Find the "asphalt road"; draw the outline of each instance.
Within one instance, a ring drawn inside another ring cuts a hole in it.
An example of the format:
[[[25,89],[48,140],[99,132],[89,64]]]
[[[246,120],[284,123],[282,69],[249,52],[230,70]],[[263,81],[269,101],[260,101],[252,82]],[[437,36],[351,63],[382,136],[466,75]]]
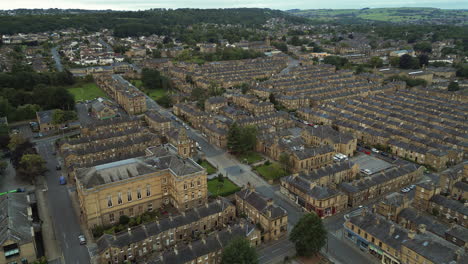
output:
[[[78,236],[82,233],[78,218],[73,207],[69,194],[69,190],[67,186],[59,185],[60,171],[55,170],[58,163],[56,156],[52,154],[55,150],[53,140],[38,141],[36,145],[39,153],[44,158],[48,170],[44,176],[45,176],[47,184],[47,196],[49,209],[54,226],[55,236],[60,245],[63,253],[64,263],[69,264],[79,264],[90,263],[89,253],[87,247],[79,244]]]
[[[247,185],[249,183],[256,187],[257,191],[266,197],[273,198],[276,204],[284,208],[288,213],[288,231],[290,232],[295,224],[303,214],[302,209],[279,192],[279,187],[270,185],[260,177],[251,171],[250,166],[241,163],[225,151],[212,145],[196,130],[189,128],[186,134],[191,138],[199,143],[207,159],[218,168],[218,170],[239,186]],[[356,247],[348,242],[341,235],[341,231],[344,221],[343,214],[335,215],[333,219],[325,219],[325,225],[328,232],[329,230],[328,245],[321,251],[330,258],[337,264],[357,263],[361,264],[372,263],[378,263],[378,261],[370,255],[362,252]],[[295,254],[294,246],[286,239],[273,242],[258,249],[259,258],[260,264],[281,263],[286,255],[291,256]],[[164,116],[172,119],[176,117],[169,111],[161,107],[155,102],[151,98],[147,97],[147,105],[148,109],[154,109]],[[180,122],[173,121],[173,127],[181,127]]]
[[[57,47],[53,47],[52,49],[51,47],[51,52],[56,65],[57,70],[59,71],[63,71],[63,67],[61,63],[60,56],[58,52]]]

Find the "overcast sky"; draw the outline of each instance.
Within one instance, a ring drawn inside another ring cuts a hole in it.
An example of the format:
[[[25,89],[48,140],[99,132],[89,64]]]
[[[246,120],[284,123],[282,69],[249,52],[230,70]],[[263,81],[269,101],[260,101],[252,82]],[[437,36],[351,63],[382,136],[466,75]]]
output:
[[[154,8],[182,8],[186,7],[195,8],[219,8],[242,7],[264,7],[284,10],[296,8],[301,9],[307,9],[330,8],[336,9],[349,8],[360,8],[369,7],[373,8],[384,7],[433,7],[449,9],[468,9],[468,0],[292,0],[288,1],[280,0],[183,0],[0,0],[0,9],[33,8],[69,8],[92,9],[136,10]]]

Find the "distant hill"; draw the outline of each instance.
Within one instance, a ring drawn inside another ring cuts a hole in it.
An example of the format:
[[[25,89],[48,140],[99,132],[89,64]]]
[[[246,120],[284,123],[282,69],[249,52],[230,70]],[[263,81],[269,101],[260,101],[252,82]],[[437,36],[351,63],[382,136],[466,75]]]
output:
[[[449,10],[445,9],[417,7],[413,8],[401,7],[403,8],[374,8],[352,9],[320,9],[300,10],[296,9],[286,11],[292,14],[303,17],[319,20],[328,21],[353,18],[366,20],[377,21],[394,22],[398,23],[403,22],[422,22],[455,23],[468,24],[468,10]]]
[[[103,28],[114,29],[118,29],[123,35],[144,33],[153,34],[165,34],[169,33],[176,27],[184,27],[203,23],[241,25],[251,27],[255,27],[263,24],[268,20],[272,18],[282,18],[291,23],[306,23],[310,20],[301,17],[295,16],[283,11],[277,10],[257,8],[206,9],[185,9],[154,9],[142,11],[102,11],[81,12],[82,10],[36,10],[17,10],[18,14],[14,15],[8,14],[0,15],[0,34],[7,34],[51,31],[70,27],[77,28],[82,28],[91,31],[95,31]]]

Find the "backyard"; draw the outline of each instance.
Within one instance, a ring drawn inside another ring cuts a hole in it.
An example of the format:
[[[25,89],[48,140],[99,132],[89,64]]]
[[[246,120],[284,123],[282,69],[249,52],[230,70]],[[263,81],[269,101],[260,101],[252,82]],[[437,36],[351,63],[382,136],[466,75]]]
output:
[[[221,182],[218,178],[215,178],[207,181],[208,187],[208,191],[214,196],[227,196],[236,192],[240,190],[241,188],[236,185],[231,181],[227,178],[225,176]]]
[[[87,82],[89,83],[78,83],[68,89],[69,92],[74,95],[75,101],[82,101],[91,100],[100,97],[107,97],[103,90],[100,89],[96,84],[92,82]]]
[[[266,180],[270,180],[275,181],[282,177],[287,175],[287,174],[284,169],[283,169],[279,163],[266,163],[263,165],[261,165],[254,168],[255,171]]]

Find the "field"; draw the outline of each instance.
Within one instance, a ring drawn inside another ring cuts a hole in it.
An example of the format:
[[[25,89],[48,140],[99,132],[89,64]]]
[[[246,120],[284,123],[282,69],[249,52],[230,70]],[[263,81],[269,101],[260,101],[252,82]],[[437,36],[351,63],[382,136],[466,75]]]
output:
[[[311,19],[320,20],[356,19],[392,22],[405,22],[419,20],[429,21],[435,19],[447,19],[451,20],[460,19],[462,20],[468,18],[468,11],[464,10],[449,10],[433,8],[366,8],[362,9],[321,9],[299,10],[292,10],[288,12],[300,16],[307,17]]]
[[[255,171],[266,180],[273,180],[273,181],[277,180],[282,177],[287,175],[287,174],[283,169],[279,163],[271,163],[267,165],[265,164],[254,168]]]
[[[219,178],[213,178],[215,179],[208,180],[207,185],[208,183],[208,191],[214,196],[227,196],[236,192],[240,190],[241,188],[236,185],[231,181],[227,178],[225,177],[221,183],[218,179]]]
[[[79,83],[70,88],[68,88],[68,90],[74,97],[76,102],[77,101],[82,101],[91,100],[100,97],[107,97],[103,90],[102,90],[94,83]]]

